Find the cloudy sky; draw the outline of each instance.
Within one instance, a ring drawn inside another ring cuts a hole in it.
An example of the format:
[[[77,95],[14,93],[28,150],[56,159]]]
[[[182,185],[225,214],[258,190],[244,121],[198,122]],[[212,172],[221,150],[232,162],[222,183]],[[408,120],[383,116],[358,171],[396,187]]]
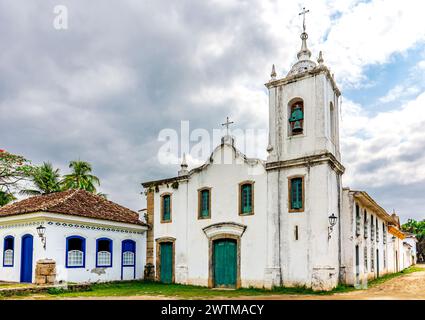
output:
[[[331,68],[343,93],[342,103],[341,132],[343,163],[347,169],[343,179],[345,186],[366,190],[390,213],[394,208],[405,221],[408,217],[425,218],[425,35],[424,2],[419,0],[361,0],[249,1],[221,0],[186,1],[132,0],[109,1],[101,0],[64,0],[58,1],[0,0],[0,149],[23,155],[36,164],[49,160],[65,174],[69,160],[80,159],[93,163],[95,174],[101,178],[101,191],[107,193],[111,199],[138,211],[146,205],[141,194],[140,182],[176,175],[178,165],[163,165],[158,162],[157,153],[162,143],[158,141],[158,133],[165,128],[180,130],[180,120],[190,120],[190,128],[218,129],[227,115],[235,121],[235,128],[267,130],[267,93],[264,83],[268,81],[272,63],[276,64],[278,76],[284,76],[294,62],[300,46],[301,19],[298,14],[304,4],[311,11],[307,18],[308,44],[315,58],[322,49],[326,65]],[[63,4],[68,10],[68,30],[54,29],[54,7]],[[265,156],[266,142],[264,138],[258,145],[259,154]]]

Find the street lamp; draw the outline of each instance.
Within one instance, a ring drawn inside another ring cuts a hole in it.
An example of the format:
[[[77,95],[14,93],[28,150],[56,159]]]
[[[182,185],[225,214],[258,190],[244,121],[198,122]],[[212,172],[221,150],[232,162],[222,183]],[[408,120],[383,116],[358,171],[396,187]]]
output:
[[[333,230],[333,227],[336,225],[337,221],[338,218],[332,213],[328,218],[329,220],[328,235],[328,239],[332,238],[331,237],[331,234]]]
[[[41,225],[36,228],[38,236],[41,238],[41,241],[43,245],[43,249],[46,249],[46,239],[44,235],[46,230],[46,228],[42,225]]]

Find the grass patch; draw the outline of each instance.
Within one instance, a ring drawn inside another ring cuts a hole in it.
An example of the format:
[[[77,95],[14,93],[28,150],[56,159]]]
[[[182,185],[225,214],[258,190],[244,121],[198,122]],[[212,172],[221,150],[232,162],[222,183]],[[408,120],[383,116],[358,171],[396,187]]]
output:
[[[211,299],[219,297],[227,298],[245,296],[274,295],[328,295],[340,292],[346,292],[354,289],[353,287],[343,286],[339,286],[331,291],[313,291],[312,289],[304,287],[278,287],[270,290],[255,288],[242,288],[234,290],[229,290],[211,289],[206,287],[176,284],[165,284],[156,282],[140,281],[133,281],[129,282],[120,282],[93,284],[90,291],[83,292],[79,291],[72,292],[61,290],[49,290],[48,294],[63,297],[107,297],[130,296],[157,296],[172,297],[188,299],[196,299],[200,298]]]

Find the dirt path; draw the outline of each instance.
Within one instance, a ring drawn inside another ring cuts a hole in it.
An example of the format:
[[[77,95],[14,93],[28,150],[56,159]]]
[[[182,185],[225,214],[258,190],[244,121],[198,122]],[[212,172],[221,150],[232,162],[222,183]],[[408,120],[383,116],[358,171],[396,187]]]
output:
[[[340,293],[327,296],[307,295],[280,295],[268,296],[246,297],[238,297],[238,299],[255,299],[278,300],[308,300],[312,299],[319,300],[390,300],[417,299],[421,300],[425,299],[425,265],[422,264],[417,266],[423,268],[423,271],[416,272],[394,278],[383,283],[375,286],[366,290],[360,290],[344,293]]]

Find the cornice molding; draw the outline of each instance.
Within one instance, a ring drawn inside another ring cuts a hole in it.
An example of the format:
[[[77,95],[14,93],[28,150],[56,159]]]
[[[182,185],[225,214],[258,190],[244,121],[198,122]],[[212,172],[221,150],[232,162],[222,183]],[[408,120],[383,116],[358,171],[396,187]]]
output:
[[[321,164],[325,163],[329,163],[332,168],[339,174],[342,175],[345,171],[345,167],[338,161],[334,155],[328,152],[320,154],[302,157],[287,160],[270,162],[266,163],[266,171],[272,170],[276,170],[294,167],[307,166],[312,166]]]

